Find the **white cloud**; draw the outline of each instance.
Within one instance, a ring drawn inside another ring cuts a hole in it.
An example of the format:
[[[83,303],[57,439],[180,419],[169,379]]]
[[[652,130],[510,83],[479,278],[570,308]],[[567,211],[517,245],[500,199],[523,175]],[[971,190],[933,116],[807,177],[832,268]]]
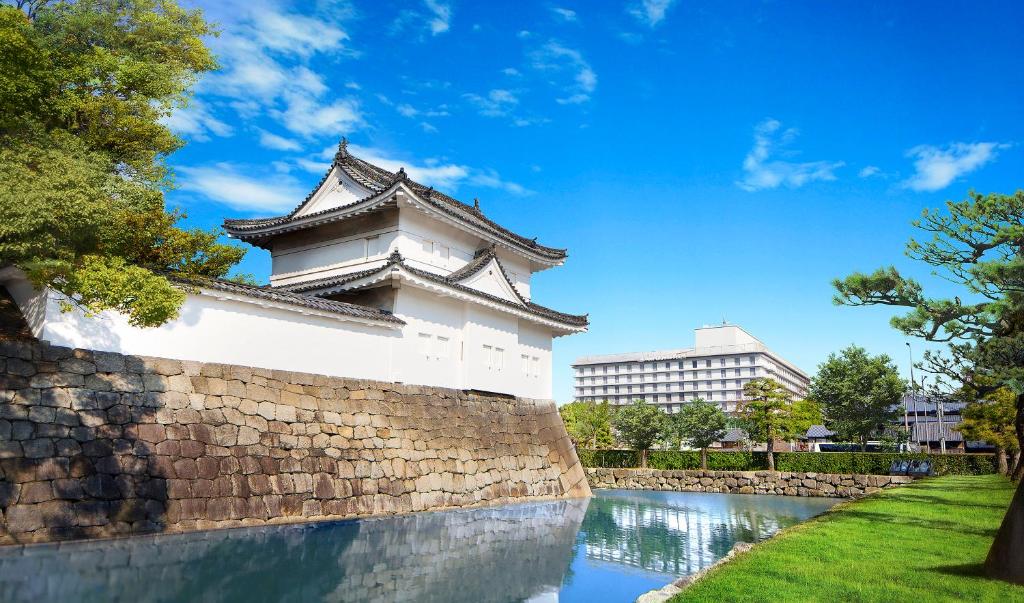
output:
[[[528,30],[521,30],[515,35],[520,39],[525,39],[530,37],[534,34]]]
[[[736,183],[742,189],[751,192],[766,189],[772,189],[784,185],[791,188],[797,188],[811,181],[828,181],[835,180],[835,170],[843,166],[844,162],[819,161],[809,162],[795,162],[773,158],[778,154],[791,155],[784,148],[797,136],[797,131],[792,128],[782,130],[782,123],[773,119],[766,119],[755,127],[754,136],[754,145],[743,162],[744,178]]]
[[[566,21],[573,22],[577,20],[577,13],[573,10],[560,7],[554,7],[550,10],[557,16]]]
[[[559,87],[570,94],[556,99],[559,104],[579,104],[590,100],[590,96],[596,88],[597,82],[597,75],[579,51],[552,40],[530,54],[531,66],[537,70],[549,73],[566,73],[571,74],[572,82],[563,84]]]
[[[326,3],[306,14],[292,13],[276,4],[257,2],[228,1],[211,6],[212,19],[221,23],[224,33],[209,42],[223,68],[200,82],[197,90],[205,96],[219,96],[231,99],[230,105],[245,119],[254,119],[264,114],[280,121],[285,128],[304,137],[336,134],[339,127],[360,124],[362,120],[354,100],[336,97],[321,75],[308,68],[309,61],[317,55],[350,56],[355,54],[345,46],[348,36],[341,23],[352,14],[346,3]],[[312,115],[329,119],[322,132],[310,126],[303,115]],[[358,83],[348,82],[337,87],[344,90],[358,90]]]
[[[432,34],[435,35],[446,32],[450,29],[450,24],[452,16],[452,8],[450,3],[441,2],[440,0],[424,0],[428,10],[432,13],[432,17],[429,22],[429,26]]]
[[[213,115],[210,106],[199,99],[192,99],[187,107],[175,109],[170,115],[163,117],[160,121],[178,135],[197,141],[208,141],[212,135],[224,137],[233,135],[233,128]]]
[[[492,117],[504,116],[519,103],[519,99],[513,92],[503,89],[492,89],[485,96],[469,93],[463,95],[463,97],[478,107],[480,114],[485,116]]]
[[[956,142],[941,148],[929,145],[919,145],[907,151],[906,156],[914,158],[915,174],[900,184],[904,187],[916,191],[935,191],[945,188],[958,178],[975,170],[996,158],[999,150],[1009,148],[1008,144],[990,142],[964,143]]]
[[[867,178],[878,175],[882,172],[878,166],[870,165],[863,168],[857,173],[860,178]]]
[[[410,31],[418,41],[423,41],[425,30],[429,31],[432,36],[436,36],[450,30],[453,13],[452,4],[441,0],[424,0],[425,11],[416,9],[409,9],[401,10],[388,29],[390,35],[394,36]],[[426,27],[421,27],[425,23]]]
[[[286,151],[300,151],[302,147],[297,141],[283,137],[261,129],[257,129],[260,135],[259,142],[261,146],[271,149]]]
[[[521,73],[518,69],[511,67],[501,70],[504,75],[515,77],[521,75]]]
[[[640,0],[632,3],[628,10],[630,14],[636,18],[642,23],[650,27],[654,27],[664,20],[667,10],[674,4],[675,0]]]
[[[263,172],[247,171],[237,165],[225,162],[206,166],[188,167],[180,167],[176,169],[183,177],[179,178],[179,185],[182,190],[194,192],[209,200],[224,204],[241,211],[270,212],[283,212],[292,208],[305,197],[306,191],[292,178],[283,173],[269,174]]]
[[[321,104],[313,99],[299,96],[289,98],[285,110],[273,110],[269,113],[280,121],[284,127],[295,133],[307,138],[329,135],[334,138],[339,134],[350,131],[355,127],[362,124],[362,117],[356,102],[348,99],[337,100],[328,104]]]

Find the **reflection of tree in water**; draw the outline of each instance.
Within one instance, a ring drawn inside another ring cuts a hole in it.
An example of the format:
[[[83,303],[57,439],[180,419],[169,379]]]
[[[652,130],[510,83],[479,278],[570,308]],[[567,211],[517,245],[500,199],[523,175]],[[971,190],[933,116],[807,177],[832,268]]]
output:
[[[271,600],[276,601],[494,601],[525,600],[543,591],[559,588],[572,558],[575,538],[586,509],[586,499],[414,515],[373,520],[259,528],[67,545],[0,554],[0,600],[157,601]]]
[[[799,501],[780,504],[751,497],[731,498],[678,499],[689,503],[673,503],[671,496],[634,493],[626,496],[598,496],[592,502],[582,527],[585,534],[587,558],[628,565],[655,572],[681,575],[693,573],[725,555],[736,542],[755,542],[767,538],[783,527],[794,524],[824,509],[820,503],[812,503],[804,509]],[[727,495],[710,495],[714,497],[727,497]]]

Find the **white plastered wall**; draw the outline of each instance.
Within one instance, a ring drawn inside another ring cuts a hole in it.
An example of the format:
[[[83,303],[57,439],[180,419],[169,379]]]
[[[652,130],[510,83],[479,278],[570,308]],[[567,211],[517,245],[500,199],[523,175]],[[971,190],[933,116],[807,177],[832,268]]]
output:
[[[85,317],[80,311],[62,312],[59,306],[59,295],[51,292],[48,297],[45,321],[38,337],[55,345],[139,355],[231,364],[347,377],[391,381],[391,349],[401,335],[400,329],[343,321],[332,317],[303,314],[298,310],[264,306],[232,299],[220,299],[211,295],[188,295],[178,319],[156,328],[145,329],[131,326],[123,315],[108,311],[91,318]]]

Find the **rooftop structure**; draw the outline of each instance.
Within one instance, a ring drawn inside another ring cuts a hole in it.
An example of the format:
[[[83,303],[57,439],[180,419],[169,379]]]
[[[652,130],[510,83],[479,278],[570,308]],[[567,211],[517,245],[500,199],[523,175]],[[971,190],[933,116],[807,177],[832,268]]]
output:
[[[151,331],[136,328],[114,312],[91,320],[79,312],[61,313],[58,293],[34,290],[17,269],[0,272],[0,281],[19,305],[35,336],[55,344],[140,355],[156,356],[501,393],[533,398],[551,398],[551,339],[587,330],[587,316],[557,311],[532,301],[531,274],[565,263],[566,250],[543,245],[489,220],[475,199],[472,206],[410,179],[403,168],[394,173],[352,155],[344,138],[328,170],[314,189],[290,212],[281,216],[224,220],[228,235],[270,251],[272,266],[269,286],[256,287],[218,280],[192,282],[179,319]]]
[[[717,403],[728,412],[736,412],[744,399],[743,386],[753,378],[769,377],[781,383],[795,399],[802,399],[807,393],[809,378],[804,372],[768,348],[759,340],[737,325],[723,324],[695,329],[695,346],[691,348],[645,352],[582,356],[573,363],[575,378],[575,399],[580,400],[607,400],[614,404],[626,404],[638,399],[659,405],[667,412],[677,412],[683,403],[699,398]]]

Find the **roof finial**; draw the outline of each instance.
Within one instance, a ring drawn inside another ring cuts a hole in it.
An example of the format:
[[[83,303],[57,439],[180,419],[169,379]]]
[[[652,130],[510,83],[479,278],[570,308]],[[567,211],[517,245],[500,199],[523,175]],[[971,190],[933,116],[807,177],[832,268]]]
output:
[[[480,211],[480,203],[478,198],[474,198],[474,208],[475,210]]]
[[[335,156],[335,162],[339,161],[349,155],[347,148],[348,141],[346,137],[342,137],[339,143],[337,152]]]
[[[404,181],[408,179],[408,176],[404,168],[405,167],[400,167],[400,168],[396,175],[398,179],[399,180]]]

